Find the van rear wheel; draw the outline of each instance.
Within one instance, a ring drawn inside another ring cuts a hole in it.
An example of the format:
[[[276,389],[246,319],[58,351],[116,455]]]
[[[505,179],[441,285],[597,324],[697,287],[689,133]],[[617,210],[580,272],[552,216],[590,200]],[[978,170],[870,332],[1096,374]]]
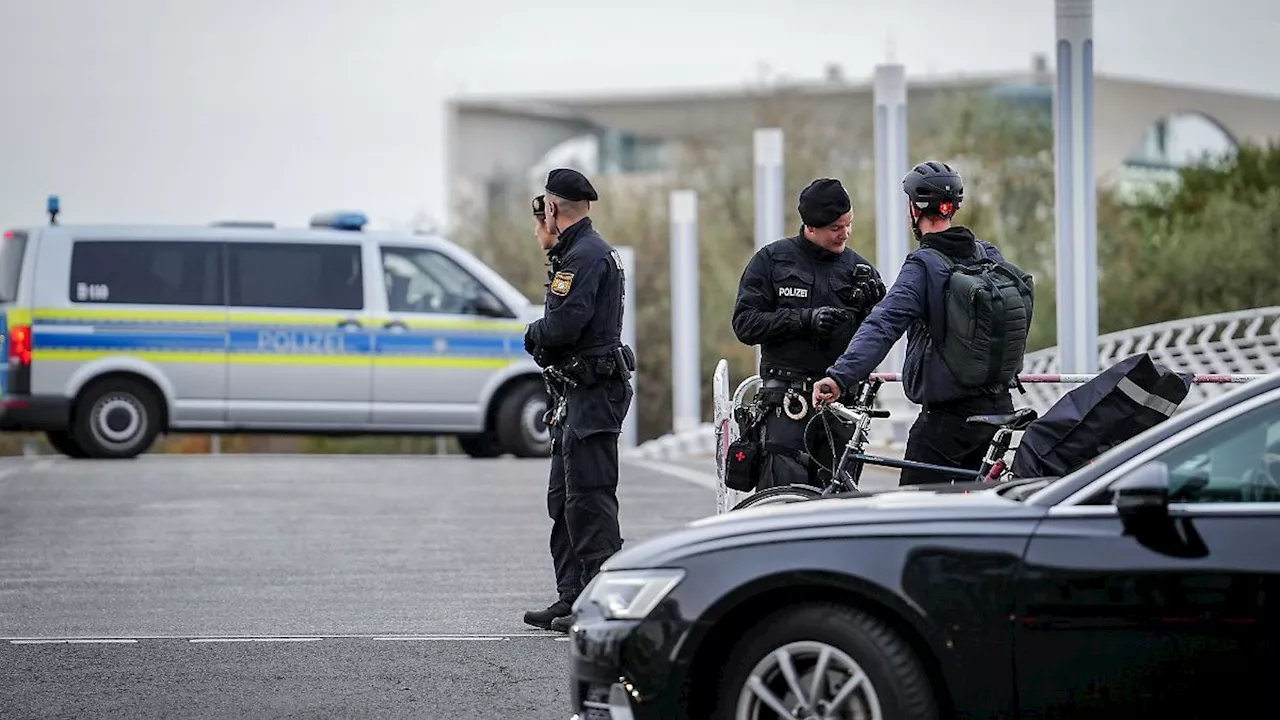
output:
[[[88,457],[85,451],[76,440],[69,430],[62,430],[60,431],[48,431],[44,434],[49,444],[55,451],[72,458],[82,459]]]
[[[154,392],[141,383],[127,378],[108,378],[95,383],[83,393],[76,405],[73,418],[73,434],[88,457],[120,459],[133,458],[149,449],[160,431],[160,403]]]

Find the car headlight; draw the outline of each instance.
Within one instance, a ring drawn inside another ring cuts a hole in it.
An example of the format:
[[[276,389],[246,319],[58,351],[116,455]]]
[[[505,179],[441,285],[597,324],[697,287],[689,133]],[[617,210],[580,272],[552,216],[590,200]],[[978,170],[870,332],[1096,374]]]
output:
[[[672,591],[685,575],[685,571],[680,569],[653,569],[642,570],[603,571],[594,578],[584,593],[587,601],[597,604],[608,619],[627,619],[636,620],[646,618],[662,600]]]

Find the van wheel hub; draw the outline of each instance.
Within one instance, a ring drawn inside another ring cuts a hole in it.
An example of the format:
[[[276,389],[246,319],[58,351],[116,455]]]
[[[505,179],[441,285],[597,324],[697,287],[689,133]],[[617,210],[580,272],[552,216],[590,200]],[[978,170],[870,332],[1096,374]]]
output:
[[[549,430],[543,418],[548,408],[547,403],[544,399],[536,398],[527,403],[522,414],[522,422],[523,430],[529,438],[538,443],[549,442]]]
[[[96,439],[105,444],[116,446],[127,444],[141,435],[146,423],[143,409],[137,399],[124,395],[109,395],[99,400],[94,409],[91,426]]]

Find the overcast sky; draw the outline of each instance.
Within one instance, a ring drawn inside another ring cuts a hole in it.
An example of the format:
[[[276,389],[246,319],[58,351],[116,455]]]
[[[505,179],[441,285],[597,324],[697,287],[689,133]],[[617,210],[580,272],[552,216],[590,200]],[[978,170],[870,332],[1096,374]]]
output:
[[[1022,70],[1036,52],[1050,52],[1054,33],[1053,0],[916,0],[912,3],[865,0],[649,0],[643,2],[374,0],[0,0],[0,227],[42,222],[45,195],[61,194],[66,222],[206,223],[218,219],[267,219],[296,226],[318,211],[350,207],[368,212],[378,227],[400,226],[419,213],[444,218],[442,98],[457,94],[589,92],[740,84],[765,74],[818,79],[827,63],[839,63],[850,78],[866,77],[892,46],[910,74]],[[1113,0],[1095,3],[1098,72],[1279,95],[1280,23],[1268,0]]]

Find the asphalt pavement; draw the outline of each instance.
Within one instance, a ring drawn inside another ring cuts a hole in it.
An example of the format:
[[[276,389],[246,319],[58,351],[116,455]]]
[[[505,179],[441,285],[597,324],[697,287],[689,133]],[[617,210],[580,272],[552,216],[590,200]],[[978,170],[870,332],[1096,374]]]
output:
[[[440,457],[150,456],[131,461],[7,460],[0,467],[0,718],[255,718],[259,717],[567,718],[567,646],[561,635],[531,629],[520,621],[524,610],[545,607],[552,599],[553,582],[547,548],[546,461],[486,460]],[[630,543],[715,512],[715,493],[689,478],[624,464],[620,491],[622,531]]]

